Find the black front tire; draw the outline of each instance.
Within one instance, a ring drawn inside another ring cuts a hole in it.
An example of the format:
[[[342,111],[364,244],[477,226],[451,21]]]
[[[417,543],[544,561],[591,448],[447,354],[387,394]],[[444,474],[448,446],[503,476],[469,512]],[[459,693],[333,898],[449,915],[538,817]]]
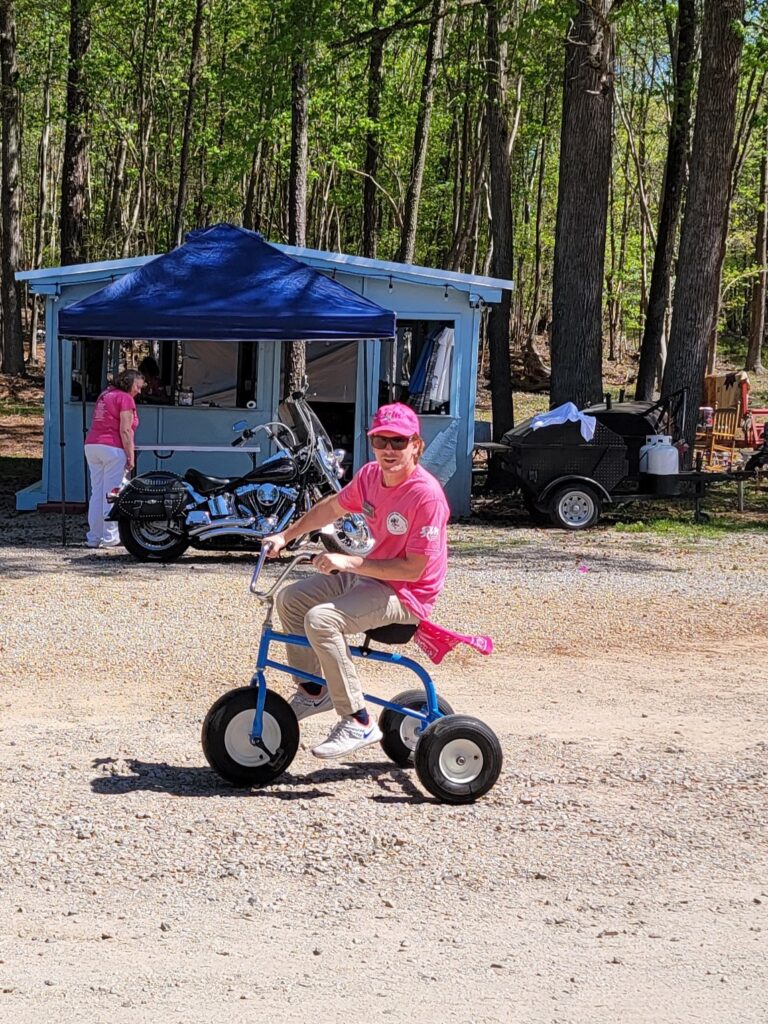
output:
[[[564,485],[556,489],[550,500],[550,518],[555,526],[571,531],[575,531],[587,529],[596,524],[602,511],[601,498],[595,489],[587,484],[575,483]]]
[[[220,697],[210,709],[203,723],[201,740],[204,754],[210,766],[221,776],[233,785],[246,787],[267,785],[283,773],[293,761],[299,745],[299,726],[292,708],[282,697],[271,691],[267,690],[263,718],[263,742],[272,754],[271,759],[259,748],[251,744],[250,735],[257,703],[257,687],[249,686],[231,690]]]
[[[189,539],[185,536],[180,537],[169,528],[170,524],[165,521],[150,521],[122,518],[117,522],[121,542],[131,555],[140,561],[171,562],[179,558],[189,546]],[[178,520],[173,526],[181,528]]]
[[[385,708],[379,718],[379,726],[383,734],[380,744],[385,753],[393,762],[402,767],[412,766],[414,762],[414,753],[420,734],[419,729],[422,723],[418,720],[402,714],[390,708]],[[409,709],[426,712],[426,697],[424,689],[414,689],[398,694],[391,701]],[[438,708],[443,715],[453,715],[454,711],[450,704],[438,695]]]
[[[486,724],[475,718],[464,715],[452,715],[435,721],[421,734],[415,750],[415,765],[417,776],[426,790],[442,802],[453,804],[466,804],[474,802],[490,790],[500,776],[503,760],[501,747],[497,736]]]

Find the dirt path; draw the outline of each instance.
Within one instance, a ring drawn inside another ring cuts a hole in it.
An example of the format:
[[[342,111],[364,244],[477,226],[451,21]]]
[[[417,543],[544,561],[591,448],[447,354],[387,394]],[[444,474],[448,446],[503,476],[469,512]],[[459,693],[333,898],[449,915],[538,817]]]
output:
[[[454,526],[452,571],[439,616],[445,624],[489,631],[498,645],[492,658],[456,653],[434,671],[442,693],[458,708],[489,721],[501,737],[506,759],[502,779],[488,797],[472,807],[450,808],[428,800],[411,773],[394,768],[376,748],[340,764],[318,765],[307,749],[324,731],[322,719],[306,722],[301,750],[281,784],[243,795],[220,783],[205,764],[199,744],[200,721],[217,695],[249,678],[259,611],[245,594],[249,557],[192,554],[173,567],[139,567],[120,552],[56,548],[56,523],[20,516],[0,541],[0,701],[0,804],[3,814],[0,919],[0,1020],[26,1024],[48,1017],[69,1022],[229,1022],[380,1021],[416,1024],[612,1024],[764,1022],[768,888],[766,816],[768,622],[760,609],[768,589],[768,554],[763,536],[745,534],[725,546],[604,533],[578,539],[551,532]],[[370,666],[370,689],[391,693],[408,679],[391,680]]]

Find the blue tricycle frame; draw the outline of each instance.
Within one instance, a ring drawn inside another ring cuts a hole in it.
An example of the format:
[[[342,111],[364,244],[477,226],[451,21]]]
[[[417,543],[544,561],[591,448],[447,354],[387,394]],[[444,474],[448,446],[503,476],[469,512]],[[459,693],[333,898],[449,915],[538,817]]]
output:
[[[270,669],[289,674],[293,677],[325,687],[325,680],[321,677],[274,660],[268,657],[270,645],[275,642],[297,647],[312,648],[306,636],[279,632],[266,625],[262,629],[255,671],[250,684],[258,689],[257,705],[250,739],[258,746],[263,734],[263,711],[268,688],[264,670]],[[397,652],[383,652],[363,646],[350,646],[350,652],[353,657],[401,666],[414,672],[424,686],[426,711],[422,712],[367,693],[363,695],[366,701],[422,722],[422,729],[443,716],[438,707],[438,698],[435,686],[428,672],[417,662]]]
[[[418,679],[423,689],[403,692],[391,701],[366,693],[365,700],[384,709],[379,719],[382,751],[401,768],[413,763],[420,781],[431,794],[446,803],[472,803],[496,783],[503,763],[499,740],[486,724],[471,716],[455,714],[449,704],[438,695],[430,674],[420,663],[398,652],[370,649],[370,642],[406,643],[418,627],[393,624],[368,631],[363,645],[349,647],[353,657],[409,669]],[[299,723],[291,706],[267,685],[266,669],[284,673],[302,681],[325,687],[325,679],[269,656],[272,643],[301,648],[312,648],[307,637],[273,629],[274,595],[294,567],[311,559],[317,552],[300,548],[268,591],[258,591],[256,584],[268,551],[263,547],[253,573],[249,590],[268,606],[261,631],[255,670],[249,684],[223,694],[212,706],[203,722],[202,743],[207,762],[227,781],[240,786],[267,785],[279,777],[291,763],[299,747]]]

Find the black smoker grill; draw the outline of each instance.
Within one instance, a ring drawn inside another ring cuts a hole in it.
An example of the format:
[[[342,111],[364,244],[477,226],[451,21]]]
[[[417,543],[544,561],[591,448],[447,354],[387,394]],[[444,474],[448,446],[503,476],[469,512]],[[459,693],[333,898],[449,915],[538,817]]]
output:
[[[583,412],[596,418],[595,434],[589,442],[583,439],[578,422],[569,422],[532,429],[532,417],[505,434],[500,445],[492,446],[519,488],[526,508],[534,520],[540,522],[551,520],[555,525],[571,530],[584,529],[596,523],[604,506],[640,500],[677,499],[693,500],[697,521],[705,519],[699,505],[709,484],[739,478],[739,474],[689,472],[660,476],[639,473],[639,455],[648,435],[663,434],[671,436],[674,443],[679,437],[677,424],[684,422],[686,393],[681,391],[655,403],[634,401],[612,403],[608,396],[606,402],[589,407]]]

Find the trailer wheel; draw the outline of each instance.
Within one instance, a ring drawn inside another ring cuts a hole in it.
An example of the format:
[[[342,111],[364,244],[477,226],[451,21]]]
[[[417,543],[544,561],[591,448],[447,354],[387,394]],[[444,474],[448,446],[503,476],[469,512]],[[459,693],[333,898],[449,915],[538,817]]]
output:
[[[550,517],[555,526],[572,531],[587,529],[597,523],[601,512],[601,498],[595,490],[587,484],[576,483],[564,485],[555,491],[550,501]]]

